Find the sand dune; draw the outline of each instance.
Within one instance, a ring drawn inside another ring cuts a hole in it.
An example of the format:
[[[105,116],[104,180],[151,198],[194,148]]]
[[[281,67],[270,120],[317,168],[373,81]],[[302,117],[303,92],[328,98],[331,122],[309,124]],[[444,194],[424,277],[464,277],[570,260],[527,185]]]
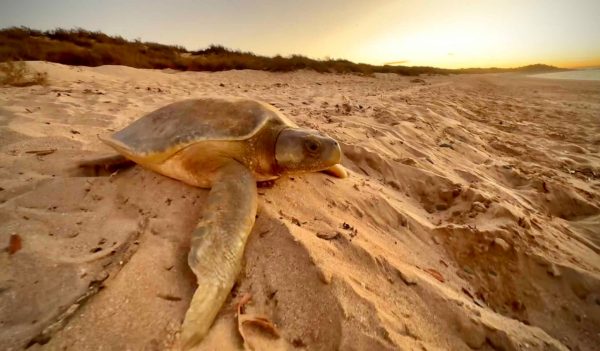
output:
[[[137,167],[110,175],[88,176],[74,168],[75,161],[112,153],[95,136],[120,129],[142,115],[177,99],[206,96],[244,96],[272,103],[299,125],[323,131],[340,140],[351,177],[340,181],[320,173],[281,178],[273,187],[260,188],[259,216],[247,247],[243,274],[200,350],[268,349],[345,350],[570,350],[593,350],[600,341],[600,82],[542,80],[516,75],[485,75],[413,78],[382,74],[366,77],[308,72],[280,73],[241,71],[209,73],[144,70],[115,66],[90,68],[31,62],[35,69],[49,72],[50,86],[0,89],[0,248],[8,245],[12,234],[21,238],[21,249],[0,251],[0,349],[147,350],[178,348],[178,332],[196,283],[186,261],[190,233],[200,215],[207,193]],[[264,315],[276,325],[281,337],[245,323],[243,341],[237,329],[236,304],[246,294],[253,296],[244,313]]]

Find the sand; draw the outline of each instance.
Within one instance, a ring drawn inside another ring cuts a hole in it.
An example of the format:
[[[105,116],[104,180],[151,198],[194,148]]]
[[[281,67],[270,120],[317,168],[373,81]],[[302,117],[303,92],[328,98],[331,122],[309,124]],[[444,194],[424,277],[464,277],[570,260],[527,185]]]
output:
[[[177,349],[180,326],[196,284],[186,262],[190,233],[198,220],[208,193],[138,167],[100,176],[84,175],[73,166],[78,161],[112,153],[96,137],[119,129],[148,112],[179,99],[207,96],[242,96],[263,100],[276,106],[298,124],[325,132],[341,141],[350,178],[341,180],[319,173],[280,178],[272,187],[259,188],[259,214],[247,247],[243,273],[200,350],[305,350],[593,350],[600,341],[600,82],[547,80],[507,74],[415,78],[381,74],[371,77],[304,72],[280,73],[237,71],[210,73],[144,70],[118,66],[78,67],[31,61],[30,66],[49,73],[50,85],[0,89],[0,350],[149,350]],[[249,323],[243,324],[244,340],[238,331],[236,305],[245,296],[252,296],[243,313],[262,315],[275,325],[280,336]]]

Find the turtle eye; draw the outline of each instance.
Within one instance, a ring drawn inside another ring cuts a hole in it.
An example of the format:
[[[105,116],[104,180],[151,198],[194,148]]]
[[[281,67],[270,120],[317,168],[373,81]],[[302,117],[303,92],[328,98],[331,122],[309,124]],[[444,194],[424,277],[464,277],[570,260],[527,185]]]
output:
[[[320,147],[319,143],[317,141],[313,140],[307,140],[305,143],[305,147],[307,151],[311,154],[315,154],[319,151]]]

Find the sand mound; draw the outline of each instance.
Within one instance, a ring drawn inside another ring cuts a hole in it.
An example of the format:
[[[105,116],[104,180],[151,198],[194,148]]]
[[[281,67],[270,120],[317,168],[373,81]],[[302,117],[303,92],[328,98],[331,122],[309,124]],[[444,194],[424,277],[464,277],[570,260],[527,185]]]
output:
[[[137,167],[96,176],[74,170],[75,161],[111,153],[95,136],[121,128],[143,114],[180,98],[214,95],[251,97],[273,104],[300,125],[325,131],[340,140],[351,177],[340,181],[319,173],[281,178],[270,188],[261,188],[258,218],[246,250],[244,271],[200,350],[236,350],[244,347],[268,350],[385,350],[408,349],[439,350],[494,349],[593,350],[600,341],[600,125],[600,83],[530,79],[513,75],[425,77],[425,84],[410,83],[410,78],[381,74],[371,77],[319,74],[312,72],[276,73],[241,71],[210,73],[178,73],[113,66],[92,68],[33,62],[36,70],[49,72],[49,87],[0,88],[0,249],[0,291],[0,349],[96,350],[101,348],[155,350],[177,348],[180,325],[196,285],[186,262],[189,236],[201,213],[207,193]],[[275,331],[255,323],[242,323],[243,340],[238,331],[237,303],[249,300],[242,309],[246,316],[261,316],[275,326]]]

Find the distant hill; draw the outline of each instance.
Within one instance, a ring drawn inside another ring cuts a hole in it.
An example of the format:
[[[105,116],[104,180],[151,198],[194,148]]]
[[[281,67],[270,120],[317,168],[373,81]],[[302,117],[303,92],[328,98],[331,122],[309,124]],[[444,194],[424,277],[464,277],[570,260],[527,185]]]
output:
[[[82,29],[58,29],[47,31],[41,31],[23,27],[11,27],[0,30],[0,62],[15,60],[37,60],[54,62],[71,65],[93,66],[108,65],[122,65],[140,68],[170,69],[198,71],[219,71],[237,69],[249,69],[271,71],[291,71],[303,69],[309,69],[321,72],[370,74],[377,73],[393,73],[413,76],[421,74],[497,73],[504,72],[549,72],[561,69],[554,67],[540,64],[510,69],[494,68],[443,69],[443,68],[388,65],[379,66],[357,63],[341,59],[316,60],[300,55],[266,57],[236,50],[232,50],[219,45],[212,45],[205,49],[194,51],[190,51],[181,46],[167,45],[136,40],[127,40],[119,36],[110,36],[100,32],[95,32]]]
[[[506,73],[510,72],[519,73],[539,73],[560,71],[564,71],[568,69],[566,69],[544,64],[534,64],[515,68],[499,68],[495,67],[487,68],[472,68],[460,69],[452,70],[456,73]]]

